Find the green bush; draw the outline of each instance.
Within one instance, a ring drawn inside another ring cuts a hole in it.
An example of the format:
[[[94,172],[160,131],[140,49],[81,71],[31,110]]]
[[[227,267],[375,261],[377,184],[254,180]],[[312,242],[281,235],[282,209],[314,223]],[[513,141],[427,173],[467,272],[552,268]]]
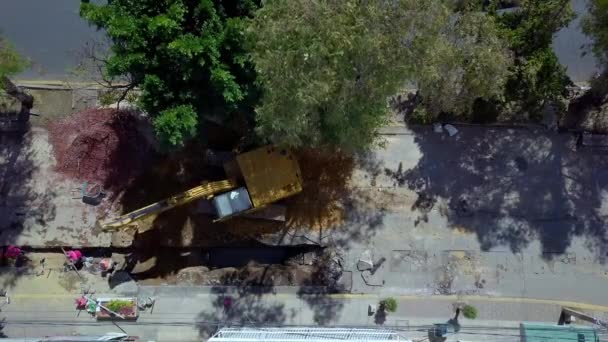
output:
[[[114,312],[119,312],[124,309],[128,309],[132,308],[134,305],[133,301],[127,300],[111,300],[104,306],[107,308],[111,311]]]
[[[395,312],[397,309],[398,304],[397,303],[396,299],[389,297],[380,301],[380,307],[386,311],[391,312]]]
[[[428,111],[423,105],[418,105],[406,119],[409,123],[415,124],[419,124],[424,125],[433,123],[435,119],[435,117],[430,113]]]
[[[160,112],[153,120],[155,131],[163,144],[168,147],[174,147],[179,146],[196,135],[197,129],[197,113],[193,106],[189,105],[181,105]]]
[[[473,306],[469,305],[465,305],[463,309],[463,314],[465,318],[470,319],[475,319],[477,316],[477,309]]]

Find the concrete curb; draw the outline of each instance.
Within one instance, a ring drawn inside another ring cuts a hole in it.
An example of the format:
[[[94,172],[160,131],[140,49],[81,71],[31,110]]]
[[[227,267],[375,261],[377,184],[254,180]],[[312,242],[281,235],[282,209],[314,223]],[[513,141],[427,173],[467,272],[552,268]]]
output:
[[[60,82],[60,81],[49,83],[33,83],[26,81],[21,82],[19,81],[15,83],[18,87],[21,87],[26,89],[47,90],[60,90],[64,91],[73,90],[80,90],[85,89],[94,90],[103,89],[100,85],[94,83],[68,82]]]

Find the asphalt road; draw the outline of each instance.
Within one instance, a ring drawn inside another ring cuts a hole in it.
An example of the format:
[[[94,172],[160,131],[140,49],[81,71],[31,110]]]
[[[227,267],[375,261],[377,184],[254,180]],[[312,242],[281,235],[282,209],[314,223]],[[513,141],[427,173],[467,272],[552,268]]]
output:
[[[25,79],[64,79],[67,72],[75,67],[79,61],[78,55],[87,42],[103,40],[103,36],[79,17],[79,8],[80,0],[2,0],[0,4],[0,33],[7,37],[17,48],[22,54],[31,60],[32,64],[31,68],[17,77]]]
[[[461,329],[459,334],[452,336],[455,340],[480,341],[517,341],[519,323],[525,321],[556,323],[562,305],[580,304],[556,301],[535,301],[516,298],[493,298],[458,296],[394,296],[398,303],[397,311],[383,318],[368,314],[368,305],[377,303],[382,297],[375,295],[300,295],[293,293],[282,293],[258,295],[242,295],[231,293],[234,303],[228,311],[221,306],[222,294],[206,293],[199,288],[166,288],[156,294],[156,302],[153,309],[141,313],[137,322],[99,322],[84,312],[74,310],[73,299],[70,295],[19,294],[13,296],[12,303],[4,308],[2,314],[6,316],[4,332],[8,337],[31,337],[55,335],[100,334],[111,332],[123,332],[150,341],[199,341],[212,335],[219,327],[248,325],[265,327],[276,326],[321,326],[374,328],[397,330],[404,339],[421,339],[425,337],[427,329],[436,323],[444,323],[454,316],[453,303],[465,302],[476,307],[478,311],[478,319],[472,320],[460,317],[459,322]],[[608,311],[608,307],[593,305],[581,305],[580,309],[600,317]]]
[[[84,45],[92,40],[100,41],[103,36],[85,23],[78,15],[79,0],[2,0],[0,4],[0,31],[16,44],[18,50],[31,59],[34,67],[18,76],[24,79],[64,79],[67,70],[72,69],[78,62],[77,52],[81,50]],[[581,45],[590,43],[588,38],[583,35],[579,27],[579,18],[568,27],[557,34],[554,41],[554,48],[562,64],[568,68],[568,73],[575,82],[585,81],[596,72],[595,61],[591,55],[582,57]],[[579,15],[584,13],[586,0],[573,0],[573,5]]]
[[[590,40],[587,36],[583,34],[580,28],[580,19],[586,12],[586,6],[587,0],[572,0],[572,5],[578,17],[572,21],[568,27],[558,32],[554,38],[553,45],[554,50],[561,64],[567,67],[567,73],[574,82],[583,82],[589,80],[598,70],[596,63],[596,59],[590,54],[582,55],[585,50],[582,46],[590,44]]]

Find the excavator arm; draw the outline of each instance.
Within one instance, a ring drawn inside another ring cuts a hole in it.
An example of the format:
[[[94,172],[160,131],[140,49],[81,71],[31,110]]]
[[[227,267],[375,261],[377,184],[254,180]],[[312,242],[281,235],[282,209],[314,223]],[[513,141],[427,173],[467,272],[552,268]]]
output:
[[[232,180],[222,180],[224,181],[206,182],[196,187],[144,207],[133,211],[113,219],[99,223],[100,228],[105,231],[109,231],[118,230],[122,228],[127,227],[135,222],[151,215],[158,214],[170,209],[193,201],[202,198],[209,198],[218,193],[224,192],[238,187],[236,181]]]

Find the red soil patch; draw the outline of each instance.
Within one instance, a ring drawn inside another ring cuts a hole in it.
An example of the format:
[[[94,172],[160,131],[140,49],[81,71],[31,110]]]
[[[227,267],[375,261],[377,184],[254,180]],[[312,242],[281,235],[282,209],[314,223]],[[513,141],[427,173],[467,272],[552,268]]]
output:
[[[133,179],[138,176],[148,163],[153,153],[143,137],[137,131],[137,120],[130,112],[113,109],[89,109],[73,114],[66,118],[49,124],[49,130],[50,140],[54,148],[55,157],[57,161],[56,170],[69,178],[84,182],[100,184],[105,191],[117,193],[126,188]]]

